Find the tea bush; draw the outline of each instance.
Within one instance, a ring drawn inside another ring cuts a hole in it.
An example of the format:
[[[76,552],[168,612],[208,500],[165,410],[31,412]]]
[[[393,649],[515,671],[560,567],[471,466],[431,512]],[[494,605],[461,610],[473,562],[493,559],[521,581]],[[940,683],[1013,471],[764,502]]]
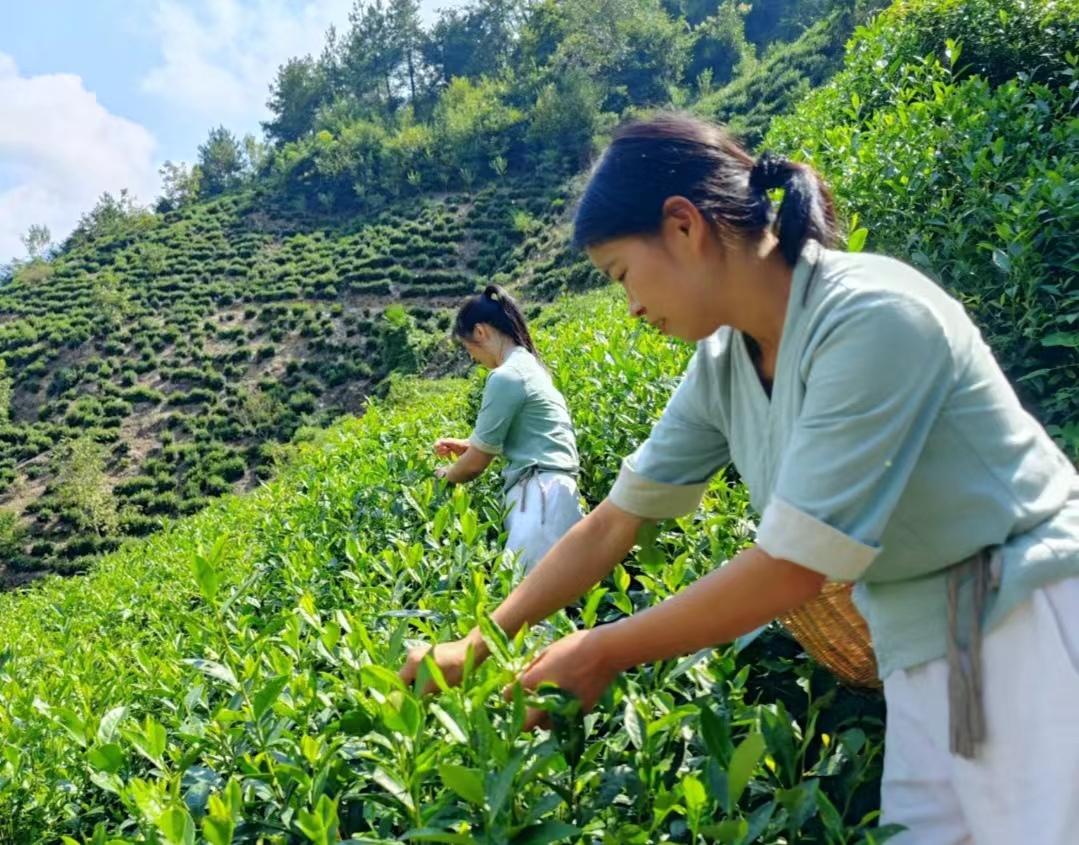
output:
[[[1075,97],[1079,84],[1079,54],[1055,48],[1079,45],[1079,2],[1038,2],[1021,8],[1009,0],[974,0],[960,5],[949,0],[914,0],[895,6],[852,39],[846,68],[829,84],[806,99],[792,115],[776,120],[766,144],[812,161],[832,183],[843,214],[867,231],[866,247],[902,257],[938,279],[967,304],[1026,401],[1074,457],[1079,455],[1079,272],[1075,235],[1079,230],[1079,120]],[[937,42],[937,18],[953,22],[952,37]],[[971,72],[993,65],[989,78]]]
[[[774,629],[735,645],[629,672],[593,714],[583,717],[553,697],[544,701],[564,714],[553,732],[520,736],[525,699],[502,702],[499,690],[548,637],[638,610],[669,595],[735,553],[753,536],[745,492],[717,478],[699,514],[664,524],[575,609],[512,644],[497,636],[483,615],[511,588],[497,479],[450,491],[434,483],[430,444],[436,436],[465,432],[478,400],[481,382],[395,380],[387,400],[298,446],[279,478],[250,496],[226,498],[101,561],[74,592],[57,579],[0,599],[0,837],[9,842],[277,843],[422,841],[460,843],[716,841],[870,842],[880,764],[882,707],[876,696],[842,690]],[[622,455],[645,435],[687,358],[688,350],[628,321],[623,303],[606,291],[564,305],[538,322],[538,342],[572,406],[585,461],[581,489],[593,503],[606,492]],[[424,699],[398,682],[395,672],[412,637],[443,640],[478,623],[486,625],[495,655],[458,689]]]

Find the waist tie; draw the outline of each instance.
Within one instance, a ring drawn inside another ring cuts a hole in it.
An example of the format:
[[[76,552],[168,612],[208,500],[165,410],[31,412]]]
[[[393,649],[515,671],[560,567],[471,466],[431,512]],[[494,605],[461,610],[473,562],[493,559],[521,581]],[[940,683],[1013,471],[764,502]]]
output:
[[[948,642],[947,647],[949,724],[950,752],[969,759],[973,759],[978,744],[984,741],[986,731],[983,701],[982,624],[990,591],[995,591],[1000,587],[1002,560],[999,547],[990,547],[979,551],[952,567],[947,576]],[[959,606],[961,589],[966,582],[971,584],[972,604],[967,637],[961,642],[960,633]]]
[[[522,492],[519,506],[519,510],[522,514],[526,511],[526,507],[529,482],[534,479],[543,471],[536,465],[532,465],[523,472],[517,483],[522,485]],[[541,504],[541,525],[545,525],[546,511],[546,492],[541,484],[537,483],[540,492]]]

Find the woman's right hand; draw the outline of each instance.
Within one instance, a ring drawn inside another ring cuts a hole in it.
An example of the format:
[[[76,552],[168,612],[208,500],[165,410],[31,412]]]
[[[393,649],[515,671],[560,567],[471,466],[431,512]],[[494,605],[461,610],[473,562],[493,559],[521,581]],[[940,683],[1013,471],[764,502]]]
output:
[[[487,648],[477,628],[468,635],[458,640],[433,646],[424,645],[415,647],[410,650],[405,663],[399,672],[399,677],[408,684],[412,684],[415,680],[425,657],[430,653],[435,663],[441,671],[448,686],[456,686],[461,683],[468,652],[472,648],[474,666],[479,666],[488,655]],[[426,694],[436,691],[438,687],[429,679],[422,692]]]
[[[447,456],[451,455],[461,456],[468,450],[469,445],[466,441],[454,438],[442,438],[435,442],[435,453],[439,456]]]

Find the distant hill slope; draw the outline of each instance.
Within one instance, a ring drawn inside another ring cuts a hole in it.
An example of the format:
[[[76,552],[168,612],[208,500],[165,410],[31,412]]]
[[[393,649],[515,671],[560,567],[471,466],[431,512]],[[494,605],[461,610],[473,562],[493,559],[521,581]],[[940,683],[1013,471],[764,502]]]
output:
[[[464,296],[492,278],[511,285],[528,278],[536,291],[554,292],[565,286],[565,263],[547,242],[566,205],[565,182],[529,178],[492,184],[470,195],[417,196],[400,200],[366,220],[320,219],[275,207],[253,193],[234,195],[162,215],[134,217],[116,233],[84,244],[46,264],[27,265],[0,292],[0,355],[11,377],[10,417],[0,428],[0,507],[30,523],[1,577],[18,580],[20,571],[50,568],[65,572],[82,566],[86,556],[113,547],[120,536],[152,532],[164,517],[193,512],[220,493],[249,488],[272,470],[273,444],[292,438],[298,427],[361,411],[365,398],[389,372],[444,366],[450,314]]]

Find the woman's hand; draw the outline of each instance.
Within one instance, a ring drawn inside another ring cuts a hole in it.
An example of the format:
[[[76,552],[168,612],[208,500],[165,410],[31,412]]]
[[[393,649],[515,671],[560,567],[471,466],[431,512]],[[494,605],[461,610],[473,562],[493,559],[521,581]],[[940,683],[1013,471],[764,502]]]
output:
[[[442,438],[436,441],[434,448],[436,455],[443,457],[451,455],[462,456],[469,446],[467,441],[454,438]]]
[[[478,630],[474,629],[468,636],[458,640],[433,646],[418,646],[410,650],[405,663],[399,672],[399,678],[411,685],[415,680],[425,657],[430,654],[435,663],[441,671],[448,686],[458,686],[461,682],[469,648],[473,650],[474,665],[479,666],[488,655],[487,648]],[[426,694],[436,692],[437,686],[429,679],[422,692]]]
[[[618,675],[618,671],[607,661],[604,646],[604,632],[601,628],[575,632],[555,642],[542,652],[516,680],[525,690],[535,690],[542,682],[550,682],[580,699],[583,711],[588,713]],[[541,710],[530,708],[523,729],[530,730],[547,725],[547,713]],[[507,699],[513,698],[512,684],[504,693]]]
[[[463,452],[459,453],[459,457],[450,465],[437,468],[434,473],[437,478],[444,479],[449,483],[456,484],[470,481],[482,474],[490,464],[495,456],[473,447],[465,441],[458,441],[440,440],[437,444],[446,444],[445,449],[455,452],[459,447],[463,447]],[[436,443],[436,452],[439,447]]]

